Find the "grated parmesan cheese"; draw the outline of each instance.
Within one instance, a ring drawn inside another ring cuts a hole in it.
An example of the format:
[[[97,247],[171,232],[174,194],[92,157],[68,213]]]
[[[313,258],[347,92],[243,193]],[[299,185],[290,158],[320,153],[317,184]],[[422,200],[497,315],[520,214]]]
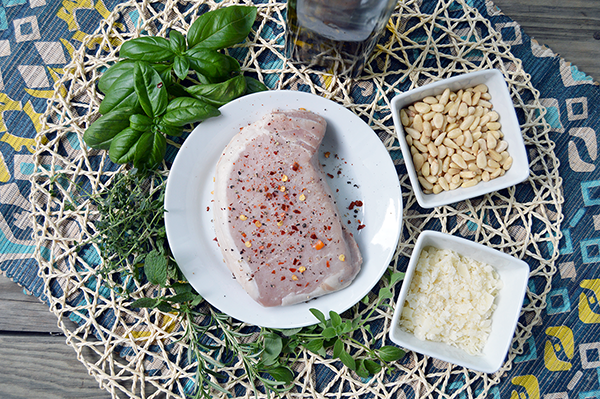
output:
[[[401,328],[415,335],[418,339],[442,342],[462,349],[472,355],[480,354],[491,331],[491,317],[496,307],[494,300],[503,285],[499,276],[492,266],[462,256],[452,251],[426,247],[421,252],[403,308],[400,321]]]

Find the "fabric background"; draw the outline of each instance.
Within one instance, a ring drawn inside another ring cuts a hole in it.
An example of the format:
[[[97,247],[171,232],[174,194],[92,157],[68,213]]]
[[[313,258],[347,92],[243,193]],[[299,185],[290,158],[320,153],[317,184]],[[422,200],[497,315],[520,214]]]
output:
[[[551,137],[556,144],[555,152],[560,161],[560,169],[566,201],[563,206],[564,219],[557,268],[540,325],[535,327],[523,354],[515,359],[514,367],[490,393],[495,398],[585,398],[600,397],[600,342],[598,338],[600,319],[600,274],[597,269],[600,258],[600,185],[597,134],[600,125],[598,104],[600,87],[593,80],[559,57],[531,40],[514,21],[501,14],[491,2],[475,1],[469,3],[487,18],[510,46],[512,53],[521,59],[547,111],[546,119],[551,126]],[[31,159],[34,143],[33,139],[41,127],[39,120],[53,91],[53,86],[85,36],[95,30],[100,22],[118,3],[114,1],[85,1],[3,0],[0,6],[0,270],[34,295],[43,298],[43,283],[37,274],[37,265],[32,255],[35,249],[29,217],[29,176],[34,172]],[[448,393],[461,388],[459,381],[447,389]],[[529,286],[533,293],[538,287]]]

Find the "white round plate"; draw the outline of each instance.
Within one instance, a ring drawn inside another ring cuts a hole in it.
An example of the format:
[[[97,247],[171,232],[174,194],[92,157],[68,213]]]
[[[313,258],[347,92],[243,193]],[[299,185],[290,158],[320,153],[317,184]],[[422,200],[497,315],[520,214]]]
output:
[[[308,309],[317,308],[327,316],[330,310],[341,313],[360,301],[379,280],[386,269],[395,251],[400,233],[402,220],[402,202],[399,180],[389,153],[372,129],[357,116],[337,103],[309,93],[292,91],[267,91],[242,97],[220,108],[221,115],[202,122],[184,142],[174,161],[166,187],[165,218],[168,240],[176,261],[189,282],[208,302],[221,311],[241,321],[260,326],[276,328],[292,328],[315,324],[317,320]],[[225,264],[215,239],[212,208],[215,167],[222,152],[231,139],[241,128],[258,120],[275,109],[293,109],[304,108],[325,117],[328,127],[318,155],[325,171],[332,177],[327,181],[335,194],[343,223],[354,235],[364,259],[362,269],[349,287],[307,302],[290,306],[266,308],[255,302],[233,278]],[[351,203],[359,199],[364,205],[348,210]]]

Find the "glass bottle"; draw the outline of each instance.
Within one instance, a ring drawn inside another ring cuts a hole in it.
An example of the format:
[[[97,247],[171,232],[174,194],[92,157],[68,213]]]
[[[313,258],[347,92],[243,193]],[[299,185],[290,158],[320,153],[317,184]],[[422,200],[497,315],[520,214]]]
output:
[[[381,35],[395,7],[397,0],[287,0],[286,56],[294,62],[298,62],[311,66],[319,66],[332,73],[345,75],[351,77],[358,77],[361,73],[367,60]]]

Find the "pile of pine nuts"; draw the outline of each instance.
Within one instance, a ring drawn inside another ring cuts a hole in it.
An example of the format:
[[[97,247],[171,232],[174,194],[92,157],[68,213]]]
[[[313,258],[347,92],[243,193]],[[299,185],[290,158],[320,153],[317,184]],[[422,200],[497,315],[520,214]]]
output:
[[[434,194],[459,188],[473,187],[481,181],[486,182],[505,174],[514,161],[507,151],[508,145],[501,130],[498,113],[492,109],[491,96],[485,83],[477,86],[454,92],[447,89],[440,95],[427,97],[401,110],[400,117],[406,133],[405,137],[411,151],[413,164],[424,193]]]

